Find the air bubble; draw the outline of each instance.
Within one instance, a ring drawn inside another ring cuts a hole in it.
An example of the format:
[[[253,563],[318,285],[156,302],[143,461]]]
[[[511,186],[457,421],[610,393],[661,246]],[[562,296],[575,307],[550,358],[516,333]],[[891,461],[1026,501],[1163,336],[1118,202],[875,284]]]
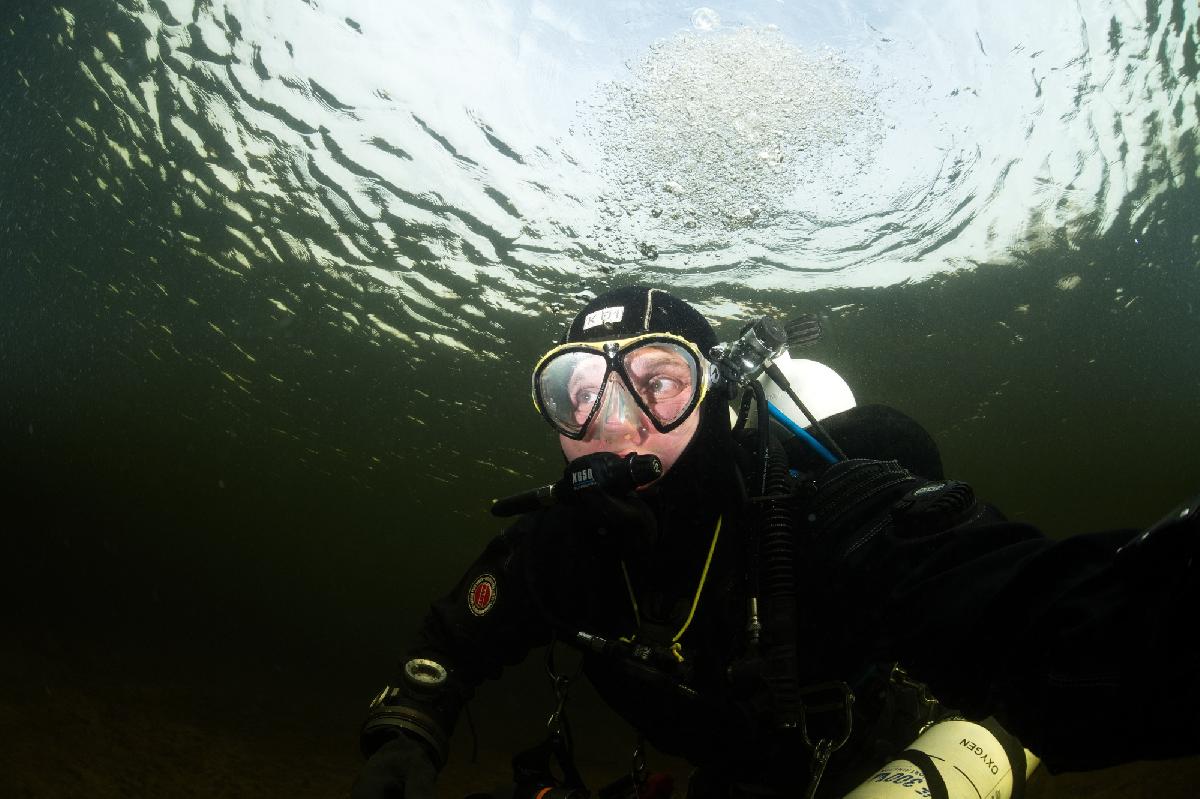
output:
[[[711,31],[720,27],[721,23],[719,14],[713,9],[706,7],[700,7],[695,10],[691,17],[692,26],[697,30],[706,31]]]
[[[710,35],[690,32],[655,43],[642,61],[631,63],[629,80],[603,85],[601,96],[589,104],[594,115],[588,127],[602,157],[600,173],[608,184],[607,198],[622,207],[639,206],[646,209],[632,216],[627,238],[637,241],[639,224],[717,235],[747,228],[761,216],[747,209],[771,208],[773,219],[790,210],[798,186],[811,186],[829,171],[831,160],[850,165],[871,164],[882,126],[875,96],[864,89],[857,73],[835,51],[806,52],[778,31],[742,28]]]

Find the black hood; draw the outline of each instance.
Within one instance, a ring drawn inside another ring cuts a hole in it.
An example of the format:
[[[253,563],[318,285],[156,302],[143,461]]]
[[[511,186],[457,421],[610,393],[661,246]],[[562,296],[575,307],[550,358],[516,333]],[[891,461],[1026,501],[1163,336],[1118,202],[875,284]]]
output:
[[[709,322],[687,303],[660,289],[641,286],[628,286],[611,290],[593,299],[573,319],[562,342],[599,341],[617,339],[650,332],[673,333],[689,340],[705,355],[719,342]]]
[[[733,468],[735,449],[731,436],[727,396],[723,390],[710,390],[699,408],[700,422],[692,440],[666,475],[641,495],[655,510],[660,525],[661,543],[668,546],[680,539],[695,540],[693,529],[698,524],[707,525],[736,498],[737,490]],[[563,338],[563,342],[611,340],[651,332],[676,334],[692,342],[705,356],[718,342],[717,335],[707,320],[686,302],[661,289],[642,286],[626,286],[604,293],[591,301],[575,316]]]

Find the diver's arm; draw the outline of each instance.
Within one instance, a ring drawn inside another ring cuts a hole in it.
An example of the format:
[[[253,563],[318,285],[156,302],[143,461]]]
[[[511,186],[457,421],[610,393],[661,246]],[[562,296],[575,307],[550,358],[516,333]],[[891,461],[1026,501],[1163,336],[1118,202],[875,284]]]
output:
[[[1018,617],[1027,628],[1026,661],[997,679],[999,705],[997,712],[1033,751],[1041,752],[1052,770],[1085,770],[1140,759],[1158,759],[1200,754],[1200,730],[1194,722],[1200,712],[1200,651],[1196,633],[1200,611],[1200,518],[1195,500],[1186,518],[1173,514],[1145,534],[1109,533],[1077,537],[1056,543],[1022,570],[1021,583],[1046,582]]]
[[[975,718],[993,714],[1054,771],[1099,768],[1133,760],[1181,756],[1200,752],[1200,732],[1192,721],[1200,711],[1200,656],[1194,633],[1200,613],[1200,528],[1196,514],[1177,519],[1140,540],[1130,531],[1081,535],[1054,543],[1029,526],[1005,522],[989,512],[947,525],[898,524],[893,505],[873,538],[841,558],[842,596],[853,606],[858,634],[875,640],[885,656],[895,657],[945,701]]]
[[[448,742],[461,708],[481,681],[498,677],[504,667],[519,662],[531,649],[548,641],[551,629],[533,601],[527,575],[537,570],[528,560],[538,554],[530,544],[538,526],[536,516],[525,517],[504,534],[492,540],[451,591],[433,603],[422,624],[416,642],[400,665],[399,674],[374,700],[362,729],[361,746],[367,756],[400,734],[416,740],[426,748],[438,769],[445,763]]]

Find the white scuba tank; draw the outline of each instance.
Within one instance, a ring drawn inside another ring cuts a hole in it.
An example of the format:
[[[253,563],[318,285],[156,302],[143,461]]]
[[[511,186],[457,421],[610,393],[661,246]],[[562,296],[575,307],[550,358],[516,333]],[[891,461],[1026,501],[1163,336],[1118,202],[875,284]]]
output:
[[[856,403],[853,393],[844,379],[833,369],[816,361],[792,358],[785,352],[773,362],[786,377],[792,389],[818,421],[832,415],[855,407]],[[808,427],[810,422],[783,390],[765,372],[758,379],[763,386],[768,402],[801,427]],[[749,420],[750,427],[757,426],[757,408],[752,405]],[[731,408],[731,422],[736,419],[736,414]]]
[[[950,719],[933,724],[911,744],[906,752],[884,766],[848,795],[844,799],[1009,799],[1013,796],[1014,766],[999,740],[982,725],[960,719]],[[1025,748],[1023,768],[1028,779],[1041,761]]]

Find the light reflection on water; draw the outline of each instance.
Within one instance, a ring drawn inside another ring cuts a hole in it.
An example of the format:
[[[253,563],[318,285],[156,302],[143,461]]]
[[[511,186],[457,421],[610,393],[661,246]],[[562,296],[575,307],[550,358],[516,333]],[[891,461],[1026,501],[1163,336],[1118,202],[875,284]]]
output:
[[[362,325],[406,343],[431,342],[479,355],[495,355],[508,345],[494,323],[513,314],[537,314],[598,281],[658,274],[729,300],[745,290],[787,292],[833,286],[885,286],[979,263],[1002,261],[1062,231],[1068,240],[1103,234],[1125,210],[1129,224],[1181,168],[1181,133],[1195,126],[1195,6],[1142,14],[1123,3],[1020,3],[999,8],[927,2],[850,5],[747,3],[709,9],[614,3],[578,8],[516,3],[424,5],[419,12],[391,4],[112,1],[121,24],[77,35],[73,14],[62,10],[64,39],[102,104],[67,123],[104,157],[87,180],[118,203],[112,184],[150,173],[176,189],[173,224],[196,251],[230,279],[251,280],[262,265],[308,265],[348,298],[338,303],[348,326]],[[382,296],[382,313],[364,313],[351,297],[364,292]],[[282,289],[270,297],[290,312],[295,301]],[[199,235],[215,216],[224,230]]]

